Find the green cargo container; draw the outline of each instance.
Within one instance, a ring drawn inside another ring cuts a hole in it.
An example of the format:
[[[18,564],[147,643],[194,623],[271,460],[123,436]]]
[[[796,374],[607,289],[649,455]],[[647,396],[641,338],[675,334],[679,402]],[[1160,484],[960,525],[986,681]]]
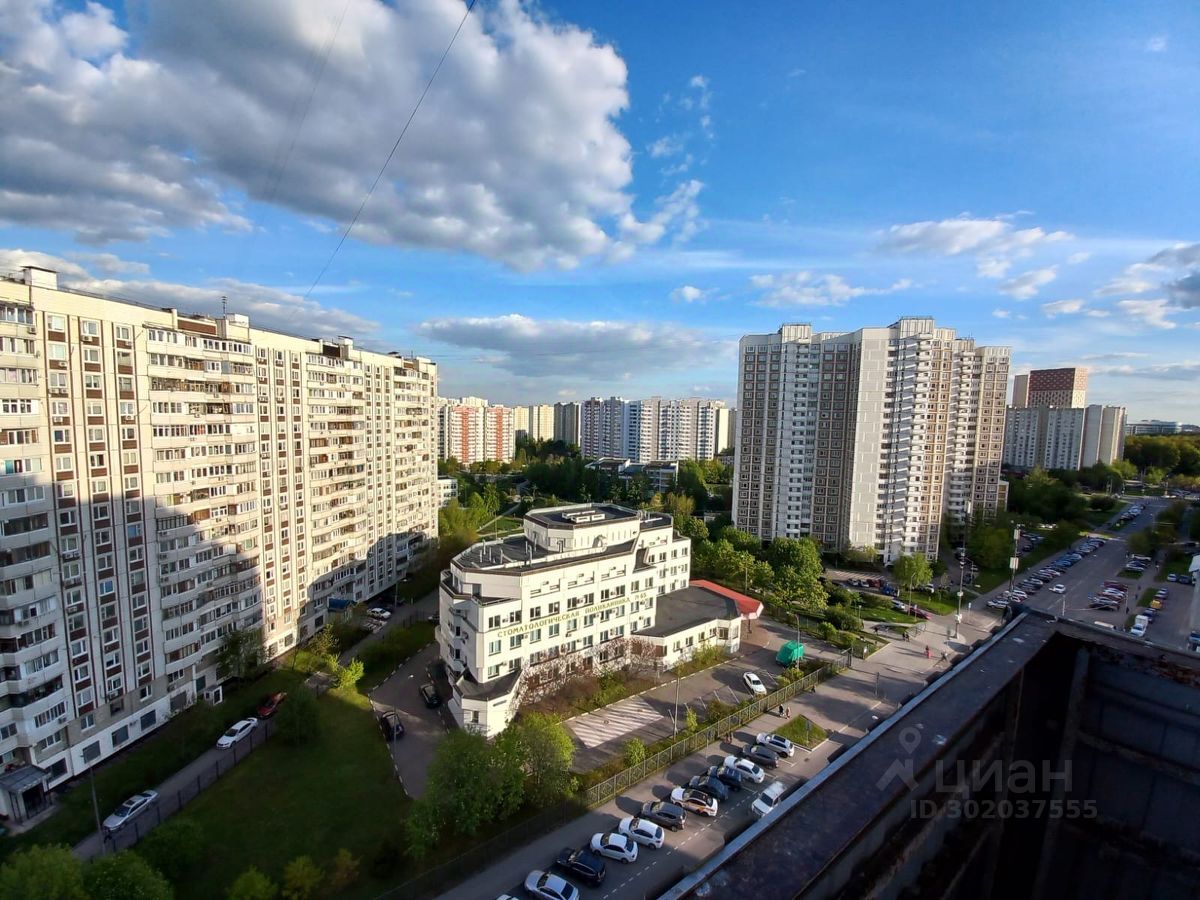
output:
[[[804,654],[804,645],[794,641],[789,641],[782,646],[776,658],[776,662],[785,667],[789,667],[797,665],[803,658]]]

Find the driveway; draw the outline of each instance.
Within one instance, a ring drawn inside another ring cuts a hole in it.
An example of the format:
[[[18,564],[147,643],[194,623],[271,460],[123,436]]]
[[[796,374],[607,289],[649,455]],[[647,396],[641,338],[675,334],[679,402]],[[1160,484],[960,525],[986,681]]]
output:
[[[450,729],[449,715],[444,705],[435,709],[428,709],[419,695],[419,686],[430,679],[430,670],[438,658],[438,646],[436,642],[425,647],[400,667],[371,693],[370,699],[377,715],[390,710],[397,711],[405,729],[405,735],[392,744],[393,763],[408,796],[417,797],[424,792],[427,782],[428,771],[436,745]]]

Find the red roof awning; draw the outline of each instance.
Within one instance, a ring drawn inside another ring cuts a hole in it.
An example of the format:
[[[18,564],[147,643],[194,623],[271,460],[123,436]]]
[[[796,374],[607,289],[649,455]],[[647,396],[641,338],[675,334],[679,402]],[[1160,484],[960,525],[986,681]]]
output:
[[[739,614],[745,619],[755,619],[759,617],[763,609],[763,602],[721,585],[705,580],[691,580],[690,584],[707,590],[733,600],[737,606]]]

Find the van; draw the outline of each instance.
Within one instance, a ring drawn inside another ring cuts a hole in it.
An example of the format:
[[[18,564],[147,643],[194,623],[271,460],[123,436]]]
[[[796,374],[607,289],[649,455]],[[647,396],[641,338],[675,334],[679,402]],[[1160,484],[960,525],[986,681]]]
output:
[[[1149,617],[1140,614],[1135,617],[1134,623],[1129,632],[1131,636],[1140,638],[1145,636],[1149,623]]]
[[[782,781],[774,781],[767,788],[763,790],[753,804],[752,809],[755,816],[759,818],[765,817],[769,813],[777,806],[786,788]]]

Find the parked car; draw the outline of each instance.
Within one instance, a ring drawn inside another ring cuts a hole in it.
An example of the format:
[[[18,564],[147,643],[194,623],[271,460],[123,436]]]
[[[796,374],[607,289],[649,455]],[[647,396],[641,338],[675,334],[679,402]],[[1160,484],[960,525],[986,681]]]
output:
[[[572,884],[557,874],[533,869],[528,875],[524,883],[525,891],[537,900],[579,900],[579,890]]]
[[[743,778],[757,784],[761,784],[766,776],[763,769],[750,759],[727,755],[723,761],[723,767],[735,770],[741,774]]]
[[[665,839],[665,832],[661,826],[644,818],[627,817],[620,820],[617,831],[621,834],[630,838],[639,844],[659,849],[663,846]]]
[[[747,746],[743,751],[743,755],[750,760],[765,768],[777,768],[779,763],[778,757],[774,751],[767,747],[756,743]]]
[[[730,790],[720,781],[705,775],[698,775],[691,778],[688,783],[687,787],[693,790],[703,792],[721,803],[729,799]]]
[[[756,737],[756,743],[767,747],[780,755],[791,757],[795,754],[795,746],[791,741],[778,735],[771,733],[759,733]]]
[[[684,809],[694,813],[710,816],[716,816],[719,808],[718,800],[701,791],[684,788],[674,788],[670,795],[670,800]]]
[[[568,847],[561,850],[554,864],[561,869],[573,875],[594,886],[599,886],[604,880],[606,873],[606,867],[604,861],[587,847],[575,849]]]
[[[257,708],[258,717],[263,718],[270,718],[277,712],[279,707],[287,697],[286,692],[277,692],[271,694],[264,698]]]
[[[404,736],[405,730],[402,722],[398,714],[394,711],[387,711],[379,717],[380,726],[387,740],[391,741]]]
[[[640,818],[648,820],[671,830],[680,830],[686,826],[686,811],[676,804],[663,801],[649,801],[643,804],[640,814]]]
[[[638,844],[628,836],[616,832],[594,833],[590,843],[590,848],[593,853],[604,858],[616,860],[627,863],[635,862],[638,855]]]
[[[147,790],[136,794],[128,799],[103,821],[103,828],[105,832],[111,834],[120,830],[131,821],[155,803],[158,797],[157,791]]]
[[[1187,575],[1181,575],[1177,576],[1177,583],[1187,585],[1193,585],[1194,581],[1193,577],[1189,574]]]
[[[773,811],[778,804],[785,790],[785,785],[780,781],[775,781],[759,794],[752,805],[752,811],[756,817],[761,818]]]
[[[218,749],[229,749],[248,736],[258,726],[258,719],[250,717],[237,722],[226,731],[218,740],[216,745]]]
[[[369,616],[384,621],[390,619],[392,613],[389,611],[381,607],[370,608],[367,614]]]
[[[1065,584],[1058,583],[1053,585],[1049,588],[1050,592],[1057,594],[1065,594],[1066,590]]]
[[[1169,573],[1167,576],[1167,582],[1177,582],[1178,575],[1174,573]]]
[[[923,620],[928,620],[931,618],[931,614],[927,611],[915,605],[910,605],[907,611],[911,615]]]
[[[707,775],[720,781],[732,790],[741,790],[743,786],[744,775],[737,769],[727,765],[711,766],[707,771]]]
[[[1007,608],[1009,605],[1009,600],[1002,597],[995,597],[987,600],[987,606],[990,608],[1002,610]]]
[[[441,699],[432,683],[424,683],[419,689],[420,694],[426,707],[431,709],[439,707],[442,703]]]
[[[743,680],[752,693],[756,695],[764,695],[768,692],[758,675],[752,672],[746,672],[743,676]]]
[[[1096,596],[1089,599],[1089,608],[1093,609],[1108,610],[1115,610],[1120,608],[1120,602],[1113,599]]]

